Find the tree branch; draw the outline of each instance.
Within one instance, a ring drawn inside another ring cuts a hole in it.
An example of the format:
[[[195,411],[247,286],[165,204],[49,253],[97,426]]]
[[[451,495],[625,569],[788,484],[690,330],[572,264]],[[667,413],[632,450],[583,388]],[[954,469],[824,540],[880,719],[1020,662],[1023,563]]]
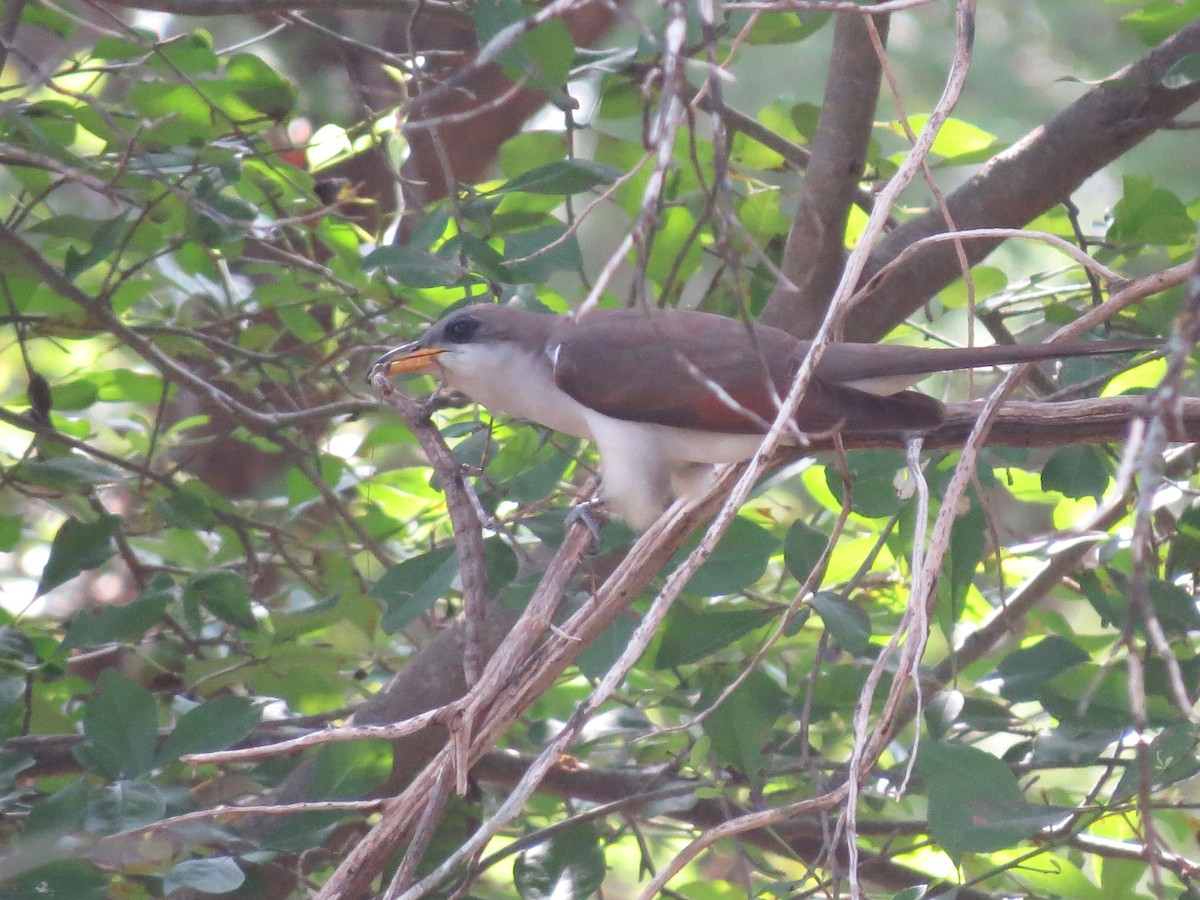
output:
[[[790,228],[781,265],[782,279],[776,283],[761,316],[761,321],[802,337],[811,336],[821,324],[842,273],[845,257],[844,238],[849,209],[855,198],[863,173],[879,95],[881,65],[871,41],[865,16],[850,14],[837,18],[827,85],[801,195]],[[882,37],[886,37],[888,18],[884,16],[875,18]]]
[[[1200,21],[1195,21],[1088,93],[983,167],[977,175],[947,197],[947,206],[958,228],[1021,227],[1069,197],[1087,178],[1154,133],[1200,99],[1200,82],[1174,89],[1163,86],[1162,79],[1172,66],[1191,54],[1200,52]],[[961,275],[954,245],[942,244],[928,249],[898,268],[864,299],[863,315],[852,316],[845,324],[845,340],[876,341]],[[944,231],[944,214],[933,209],[893,230],[874,250],[859,285],[864,284],[915,241]],[[1001,241],[980,240],[963,245],[972,265],[986,257]]]

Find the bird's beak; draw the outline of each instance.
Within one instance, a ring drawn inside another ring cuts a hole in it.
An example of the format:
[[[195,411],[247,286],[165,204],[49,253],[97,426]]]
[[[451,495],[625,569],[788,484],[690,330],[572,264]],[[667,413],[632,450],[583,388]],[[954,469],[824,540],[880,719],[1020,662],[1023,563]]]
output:
[[[375,361],[369,369],[368,380],[379,374],[388,377],[404,374],[422,373],[431,370],[437,357],[444,353],[445,349],[434,347],[420,347],[418,342],[411,342],[390,350]]]

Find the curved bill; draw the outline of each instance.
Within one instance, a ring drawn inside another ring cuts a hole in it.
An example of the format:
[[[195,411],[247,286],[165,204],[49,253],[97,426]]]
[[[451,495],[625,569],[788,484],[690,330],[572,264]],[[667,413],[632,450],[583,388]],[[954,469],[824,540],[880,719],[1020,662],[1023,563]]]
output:
[[[425,372],[433,368],[435,359],[445,351],[435,347],[420,347],[417,342],[411,342],[389,351],[377,359],[371,366],[368,372],[368,381],[377,375],[392,376]]]

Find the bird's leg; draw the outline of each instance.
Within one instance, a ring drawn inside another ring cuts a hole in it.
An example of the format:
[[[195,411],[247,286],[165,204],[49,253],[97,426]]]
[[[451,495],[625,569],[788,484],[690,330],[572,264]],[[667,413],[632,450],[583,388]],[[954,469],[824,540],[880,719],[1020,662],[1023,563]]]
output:
[[[591,555],[597,554],[602,548],[602,540],[600,532],[600,525],[610,517],[602,500],[597,496],[574,505],[565,518],[565,524],[568,529],[576,523],[583,524],[591,535],[591,541],[587,552]]]

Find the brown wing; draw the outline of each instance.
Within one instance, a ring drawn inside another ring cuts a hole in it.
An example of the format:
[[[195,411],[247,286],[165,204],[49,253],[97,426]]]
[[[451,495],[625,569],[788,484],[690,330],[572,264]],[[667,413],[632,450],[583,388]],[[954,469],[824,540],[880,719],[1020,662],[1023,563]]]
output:
[[[755,326],[752,331],[741,321],[697,312],[626,310],[601,310],[585,315],[575,322],[564,322],[551,343],[558,344],[553,373],[558,386],[583,405],[616,418],[728,433],[761,433],[777,414],[776,397],[785,394],[808,345],[779,330]],[[798,428],[815,433],[840,427],[848,431],[922,430],[941,422],[941,407],[936,400],[910,391],[883,398],[819,378],[814,379],[796,417]]]

